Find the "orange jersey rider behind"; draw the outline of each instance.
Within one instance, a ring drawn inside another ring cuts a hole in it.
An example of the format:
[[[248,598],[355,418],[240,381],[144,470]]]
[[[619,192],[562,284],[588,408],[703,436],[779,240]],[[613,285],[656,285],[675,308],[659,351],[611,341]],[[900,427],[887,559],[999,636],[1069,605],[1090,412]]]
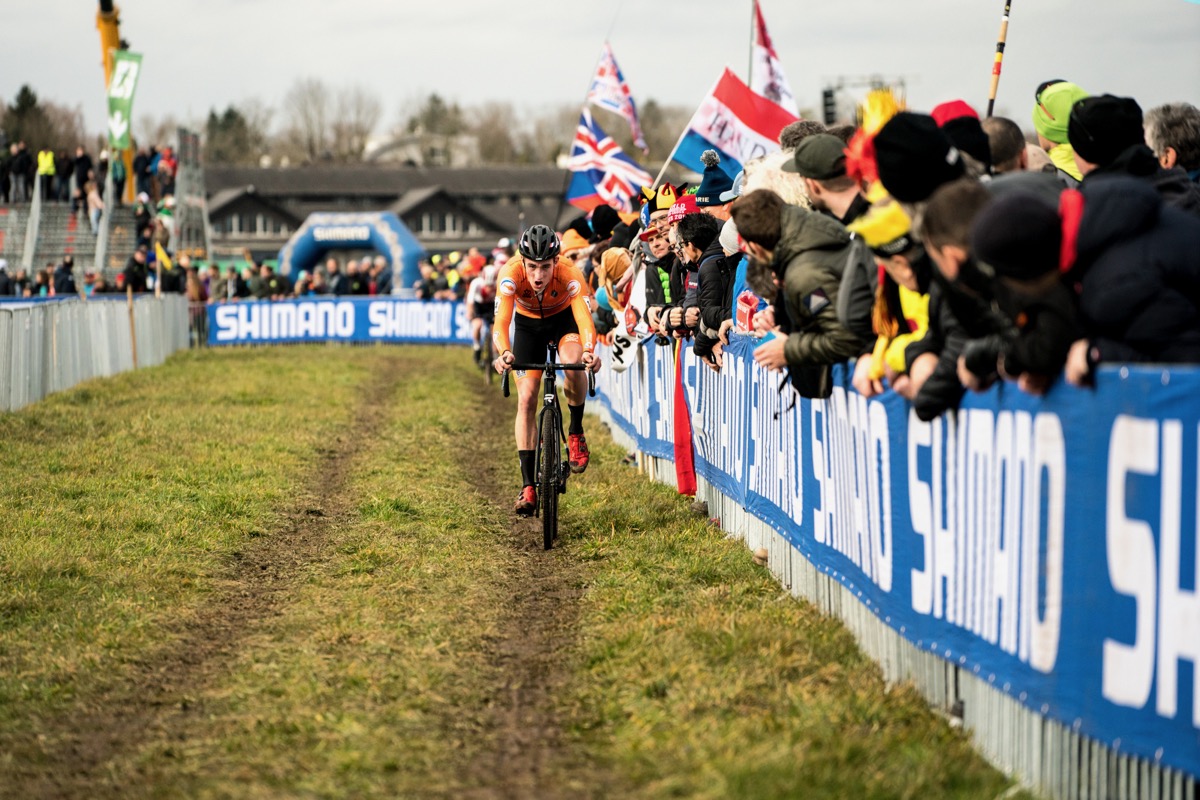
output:
[[[590,296],[583,273],[570,261],[559,257],[561,244],[557,234],[546,225],[534,225],[521,236],[517,255],[503,267],[497,279],[497,294],[493,336],[498,356],[494,364],[498,372],[506,372],[514,362],[533,363],[546,362],[548,342],[556,341],[562,363],[583,363],[594,371],[600,363],[594,355],[595,335]],[[535,484],[536,445],[535,408],[541,377],[540,371],[518,371],[518,406],[514,430],[524,485],[514,508],[519,515],[532,516],[537,504]],[[572,472],[581,473],[587,468],[589,454],[582,427],[587,381],[582,371],[565,371],[565,396],[570,414],[568,433],[569,464]],[[510,342],[510,325],[516,329]]]

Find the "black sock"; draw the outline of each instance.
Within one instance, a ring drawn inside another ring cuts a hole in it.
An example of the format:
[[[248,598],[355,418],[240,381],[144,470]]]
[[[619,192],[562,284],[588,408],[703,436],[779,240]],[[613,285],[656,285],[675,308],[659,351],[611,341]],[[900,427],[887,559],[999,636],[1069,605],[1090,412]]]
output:
[[[576,405],[568,405],[570,416],[568,434],[583,434],[583,418],[585,406],[583,403]]]
[[[531,486],[535,485],[536,458],[535,460],[535,450],[518,450],[523,483],[523,486]]]

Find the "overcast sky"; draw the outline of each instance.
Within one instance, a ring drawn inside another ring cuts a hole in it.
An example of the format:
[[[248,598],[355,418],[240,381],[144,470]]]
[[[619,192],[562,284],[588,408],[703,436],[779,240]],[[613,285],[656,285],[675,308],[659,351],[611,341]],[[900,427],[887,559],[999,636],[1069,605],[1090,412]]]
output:
[[[209,112],[253,97],[276,109],[295,80],[315,76],[333,88],[361,85],[376,92],[384,105],[383,125],[395,124],[412,101],[435,91],[466,106],[494,99],[532,110],[559,103],[581,103],[604,38],[609,39],[636,99],[695,107],[727,64],[745,80],[749,56],[750,0],[586,0],[119,0],[122,36],[145,58],[133,114],[201,121]],[[819,109],[821,88],[832,80],[877,74],[906,81],[910,109],[927,110],[940,101],[961,97],[984,111],[1003,0],[842,0],[833,2],[761,1],[766,20],[793,91],[803,107]],[[1185,0],[1017,0],[1013,8],[996,109],[1028,128],[1034,89],[1044,78],[1069,78],[1092,92],[1135,96],[1144,108],[1179,99],[1200,105],[1200,2]],[[95,0],[3,0],[4,37],[0,47],[0,96],[10,104],[22,84],[29,83],[42,98],[83,109],[89,131],[103,130],[105,106]]]

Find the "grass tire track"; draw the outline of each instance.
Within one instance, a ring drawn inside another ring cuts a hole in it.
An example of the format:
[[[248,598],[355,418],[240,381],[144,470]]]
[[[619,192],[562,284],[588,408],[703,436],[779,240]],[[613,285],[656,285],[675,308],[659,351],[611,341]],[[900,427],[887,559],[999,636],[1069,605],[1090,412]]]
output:
[[[318,460],[287,515],[288,527],[252,541],[234,555],[221,589],[192,617],[170,626],[163,632],[168,644],[126,664],[126,671],[83,701],[87,704],[58,717],[38,721],[36,740],[26,743],[27,753],[0,792],[0,797],[49,798],[121,796],[131,789],[108,765],[119,755],[152,738],[186,741],[189,718],[204,711],[194,700],[203,686],[223,672],[257,622],[276,613],[279,598],[307,565],[321,558],[329,530],[347,510],[343,493],[355,457],[370,440],[349,430],[318,452]],[[405,372],[420,365],[391,363],[374,372],[353,415],[359,430],[368,430],[385,416],[387,403]]]

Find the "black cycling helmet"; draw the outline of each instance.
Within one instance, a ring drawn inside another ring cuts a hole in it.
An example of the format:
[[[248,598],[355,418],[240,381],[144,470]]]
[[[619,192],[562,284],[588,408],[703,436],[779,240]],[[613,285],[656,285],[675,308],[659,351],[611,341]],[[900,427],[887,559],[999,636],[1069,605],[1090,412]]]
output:
[[[523,258],[534,261],[545,261],[557,257],[560,251],[561,243],[557,233],[547,225],[538,224],[532,226],[525,231],[521,237],[518,246],[518,251]]]

